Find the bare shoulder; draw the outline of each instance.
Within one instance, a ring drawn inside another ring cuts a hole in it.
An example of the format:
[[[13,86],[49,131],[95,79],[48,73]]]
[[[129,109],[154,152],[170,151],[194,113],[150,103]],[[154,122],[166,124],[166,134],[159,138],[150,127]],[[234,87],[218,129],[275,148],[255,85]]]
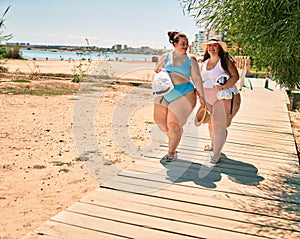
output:
[[[197,57],[194,55],[189,55],[191,60],[191,66],[194,67],[199,67],[199,63]]]
[[[154,70],[156,73],[160,72],[164,66],[166,61],[166,58],[168,53],[164,53],[163,56],[162,54]]]

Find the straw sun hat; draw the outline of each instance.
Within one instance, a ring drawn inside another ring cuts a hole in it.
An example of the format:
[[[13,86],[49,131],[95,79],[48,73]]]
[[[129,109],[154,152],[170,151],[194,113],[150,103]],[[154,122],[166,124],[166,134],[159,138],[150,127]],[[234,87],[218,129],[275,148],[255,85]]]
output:
[[[212,44],[216,43],[220,45],[226,53],[228,51],[227,46],[228,45],[224,42],[216,39],[212,39],[208,40],[208,42],[204,43],[203,43],[200,45],[204,52],[205,52],[208,44]]]
[[[203,106],[201,105],[198,110],[195,117],[194,122],[195,126],[201,126],[199,125],[208,123],[209,119],[210,119],[210,115],[209,111],[208,111],[206,106]]]

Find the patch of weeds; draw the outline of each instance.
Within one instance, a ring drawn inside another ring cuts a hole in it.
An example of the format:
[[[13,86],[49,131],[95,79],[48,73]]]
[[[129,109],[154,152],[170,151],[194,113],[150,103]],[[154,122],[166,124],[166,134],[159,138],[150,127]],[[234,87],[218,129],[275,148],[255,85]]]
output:
[[[92,84],[92,87],[97,87],[101,88],[106,87],[104,88],[108,87],[108,85],[104,83],[96,83]]]
[[[107,160],[102,164],[105,165],[111,165],[115,163],[111,160]]]
[[[78,83],[83,81],[83,77],[82,77],[78,74],[74,74],[72,81],[74,83]]]
[[[89,159],[89,157],[87,156],[81,156],[80,159],[82,161],[88,161]]]
[[[44,169],[47,167],[43,165],[35,165],[34,164],[33,169]]]
[[[141,136],[135,136],[131,138],[134,140],[146,141],[145,140],[145,138]]]
[[[59,172],[62,172],[67,173],[71,170],[67,169],[60,169]]]
[[[16,79],[18,80],[13,80],[13,82],[18,83],[31,83],[31,81],[30,80],[22,79]]]
[[[0,72],[8,72],[8,68],[1,65],[0,66]],[[1,63],[0,62],[0,64],[1,64]]]
[[[49,163],[52,163],[54,167],[55,166],[63,166],[64,165],[71,166],[71,163],[70,162],[68,163],[60,161],[52,161]]]
[[[1,89],[0,90],[0,94],[12,94],[19,95],[23,94],[30,95],[35,95],[39,96],[44,95],[68,95],[77,93],[77,89],[59,88],[48,88],[44,86],[36,86],[31,88],[29,87],[22,87],[18,88],[14,87],[8,87]]]
[[[82,59],[78,61],[74,61],[74,64],[72,69],[73,75],[73,77],[72,82],[77,83],[82,82],[84,81],[84,77],[85,75],[88,71],[91,65],[92,61],[89,61],[85,62],[84,59]]]
[[[73,75],[70,74],[62,73],[42,73],[39,75],[44,76],[52,77],[65,78],[69,78]]]
[[[30,75],[29,74],[30,79],[34,79],[38,78],[38,77],[40,73],[40,66],[36,64],[36,61],[33,61],[33,65],[31,67],[30,64],[27,64],[27,65],[31,72]]]
[[[81,161],[83,160],[79,157],[75,158],[75,161]]]
[[[156,124],[152,121],[145,121],[146,124],[150,124],[151,125]]]

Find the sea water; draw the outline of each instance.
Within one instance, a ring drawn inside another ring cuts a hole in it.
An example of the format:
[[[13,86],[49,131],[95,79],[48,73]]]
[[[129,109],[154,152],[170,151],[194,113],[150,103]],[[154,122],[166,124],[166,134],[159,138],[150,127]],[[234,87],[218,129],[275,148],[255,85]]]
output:
[[[102,60],[131,61],[152,61],[152,59],[153,55],[135,54],[119,54],[115,53],[93,52],[83,52],[63,51],[59,51],[39,50],[20,50],[20,52],[21,56],[25,59],[32,60],[32,59],[41,60],[78,60],[82,59],[89,60]]]

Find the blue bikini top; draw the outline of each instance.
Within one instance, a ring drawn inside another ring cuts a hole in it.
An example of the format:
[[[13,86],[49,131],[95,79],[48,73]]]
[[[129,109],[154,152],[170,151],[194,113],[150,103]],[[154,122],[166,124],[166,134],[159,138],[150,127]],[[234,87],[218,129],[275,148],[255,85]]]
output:
[[[175,66],[171,63],[170,59],[172,56],[172,52],[169,52],[167,55],[166,59],[166,63],[164,67],[168,72],[174,72],[178,73],[187,77],[190,77],[191,75],[191,57],[188,55],[185,62],[180,66]]]

